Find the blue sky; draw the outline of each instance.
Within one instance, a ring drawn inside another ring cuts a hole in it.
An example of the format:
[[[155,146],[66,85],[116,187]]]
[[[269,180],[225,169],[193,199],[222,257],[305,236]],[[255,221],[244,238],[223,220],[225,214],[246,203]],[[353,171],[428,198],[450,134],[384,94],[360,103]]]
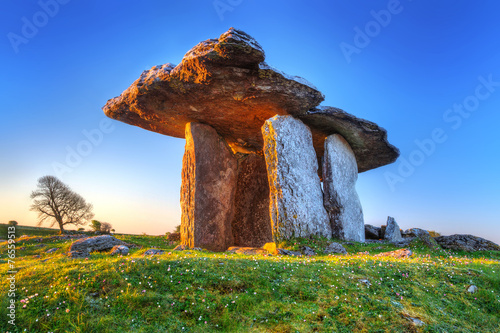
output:
[[[357,187],[363,205],[366,223],[382,225],[388,216],[394,216],[402,228],[419,227],[447,234],[470,233],[499,242],[500,182],[497,172],[500,159],[498,132],[500,97],[500,5],[493,1],[358,1],[267,1],[231,0],[209,1],[70,1],[66,0],[4,1],[0,19],[0,59],[3,65],[0,86],[2,93],[0,132],[0,203],[0,222],[16,219],[22,224],[35,225],[37,216],[29,210],[29,195],[39,177],[56,173],[53,166],[70,165],[59,177],[94,205],[95,219],[109,222],[120,232],[162,234],[180,223],[179,191],[184,140],[164,136],[111,120],[107,124],[101,108],[107,100],[120,94],[146,69],[169,62],[177,64],[191,47],[203,40],[217,37],[232,26],[247,32],[263,46],[269,64],[289,74],[302,76],[317,86],[327,96],[323,104],[341,108],[359,117],[373,121],[388,130],[390,142],[401,149],[401,158],[394,164],[360,174]],[[85,153],[81,160],[75,159],[71,152],[79,149]]]

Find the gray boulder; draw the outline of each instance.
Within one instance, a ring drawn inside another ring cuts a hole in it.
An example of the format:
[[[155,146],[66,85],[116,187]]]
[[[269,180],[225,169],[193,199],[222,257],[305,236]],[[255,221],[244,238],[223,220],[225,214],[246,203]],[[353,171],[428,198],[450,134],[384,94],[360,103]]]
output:
[[[115,245],[111,250],[110,255],[126,255],[129,253],[129,249],[127,246],[123,245]]]
[[[372,225],[368,224],[365,224],[364,228],[365,232],[365,239],[378,240],[382,238],[381,235],[381,229],[380,227],[376,227]]]
[[[345,240],[364,242],[365,238],[364,229],[364,222],[361,204],[355,187],[358,176],[358,169],[355,156],[351,148],[345,139],[336,133],[327,137],[324,143],[325,147],[322,172],[323,176],[324,206],[329,216],[332,229],[333,237]]]
[[[116,245],[125,245],[124,242],[110,235],[101,235],[99,236],[89,237],[77,240],[71,244],[69,251],[70,252],[90,253],[96,251],[106,251],[112,249]]]
[[[262,127],[262,133],[264,140],[264,153],[266,162],[270,195],[270,210],[273,238],[276,243],[295,237],[307,237],[311,235],[317,235],[331,237],[332,233],[329,219],[323,204],[323,195],[318,174],[318,165],[316,155],[313,147],[311,132],[301,121],[290,116],[276,116],[267,120]]]
[[[295,251],[283,249],[278,248],[277,251],[277,253],[281,255],[292,256],[302,256],[302,253],[298,251]]]
[[[316,252],[311,248],[307,246],[303,246],[301,249],[301,252],[306,256],[312,256],[316,255]]]
[[[416,228],[412,228],[407,230],[403,233],[405,233],[407,237],[415,237],[422,241],[427,247],[432,248],[439,248],[439,244],[432,238],[427,230]]]
[[[49,254],[54,252],[58,250],[58,248],[52,248],[48,250],[47,249],[46,253],[50,253]]]
[[[149,249],[142,255],[146,256],[149,255],[153,256],[151,255],[160,255],[165,253],[165,251],[164,250],[156,249]]]
[[[396,222],[394,218],[389,216],[387,220],[387,224],[385,232],[384,239],[390,242],[399,242],[403,240],[400,230],[399,226]]]
[[[327,254],[338,253],[343,254],[347,254],[347,250],[341,244],[334,242],[332,242],[325,248],[324,253]]]
[[[434,239],[442,248],[458,251],[465,251],[469,252],[480,251],[500,251],[500,246],[497,244],[483,238],[471,235],[459,234],[448,236],[443,236],[435,237]]]

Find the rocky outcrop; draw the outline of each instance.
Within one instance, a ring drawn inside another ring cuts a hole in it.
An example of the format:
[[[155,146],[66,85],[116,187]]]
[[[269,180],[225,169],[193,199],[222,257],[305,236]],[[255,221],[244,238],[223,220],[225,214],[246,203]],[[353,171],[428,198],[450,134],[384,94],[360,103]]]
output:
[[[416,228],[412,228],[407,230],[403,233],[408,237],[413,237],[417,238],[423,242],[427,247],[432,248],[439,248],[439,246],[435,239],[431,237],[428,231],[423,229]]]
[[[315,149],[321,165],[325,137],[334,134],[341,134],[349,143],[355,154],[359,173],[394,162],[399,155],[399,151],[387,142],[387,132],[372,122],[357,118],[339,109],[328,107],[317,107],[325,97],[313,85],[302,78],[288,75],[266,64],[263,49],[255,40],[243,31],[231,28],[218,38],[203,41],[187,52],[179,65],[168,64],[156,66],[146,71],[126,90],[119,96],[109,100],[103,108],[108,117],[158,133],[181,138],[185,137],[185,125],[190,122],[199,122],[212,126],[228,143],[235,151],[244,153],[261,152],[263,141],[259,131],[265,120],[276,115],[292,115],[299,118],[311,128]]]
[[[277,242],[294,237],[307,237],[311,235],[318,235],[331,237],[331,228],[327,214],[323,206],[323,197],[319,178],[317,174],[318,166],[314,150],[312,146],[312,138],[309,129],[300,121],[290,116],[276,116],[266,121],[262,129],[262,134],[264,138],[264,151],[267,167],[267,171],[270,190],[270,213],[272,224],[273,240]]]
[[[325,150],[323,158],[323,168],[322,172],[323,176],[324,206],[329,216],[333,237],[351,241],[364,242],[365,238],[363,214],[360,201],[355,187],[358,176],[358,170],[355,157],[353,152],[349,145],[340,135],[335,134],[327,137],[325,141]]]
[[[483,238],[471,235],[459,234],[448,236],[443,236],[435,237],[434,239],[439,245],[445,249],[448,249],[456,251],[465,251],[469,252],[480,251],[500,251],[500,246],[497,244]]]
[[[238,160],[238,173],[234,206],[234,217],[232,223],[232,231],[235,245],[246,247],[260,247],[267,243],[272,241],[272,235],[271,222],[269,212],[269,186],[267,176],[266,165],[264,157],[256,154],[250,154],[242,156]]]
[[[98,251],[106,251],[112,249],[116,245],[125,245],[126,243],[110,235],[101,235],[99,236],[89,237],[78,240],[72,243],[69,249],[70,255],[72,257],[88,257],[91,252]]]
[[[367,223],[364,227],[365,233],[365,239],[378,240],[382,238],[381,233],[381,228],[368,224]]]
[[[231,226],[234,214],[234,201],[237,178],[237,161],[224,139],[210,126],[198,123],[188,123],[186,127],[186,139],[185,152],[183,160],[181,196],[182,215],[181,220],[181,243],[189,247],[199,247],[214,251],[225,251],[233,242]]]
[[[347,254],[347,250],[341,244],[334,242],[332,242],[325,248],[324,253],[327,254],[338,253],[343,254]]]
[[[384,239],[390,242],[400,242],[403,240],[399,226],[396,222],[394,218],[389,216],[387,220],[387,223],[384,236]]]

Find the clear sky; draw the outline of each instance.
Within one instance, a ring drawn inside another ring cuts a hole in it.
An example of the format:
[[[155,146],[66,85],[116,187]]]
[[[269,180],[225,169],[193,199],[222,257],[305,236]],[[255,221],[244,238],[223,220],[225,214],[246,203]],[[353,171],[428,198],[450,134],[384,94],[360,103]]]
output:
[[[15,219],[21,224],[35,225],[37,216],[29,211],[30,195],[39,177],[49,174],[57,176],[94,205],[95,219],[112,223],[117,232],[162,234],[180,223],[179,197],[184,140],[164,136],[112,120],[107,124],[101,108],[107,100],[120,94],[146,69],[169,62],[177,64],[191,47],[203,40],[217,37],[232,26],[251,34],[265,49],[267,63],[287,73],[304,77],[318,87],[326,96],[324,105],[339,107],[352,114],[375,122],[389,131],[389,141],[401,149],[401,157],[396,163],[360,174],[357,187],[363,205],[366,224],[383,225],[388,215],[395,217],[401,228],[419,227],[447,234],[471,233],[500,243],[500,179],[497,172],[500,159],[498,128],[500,121],[500,4],[496,1],[328,1],[189,0],[175,1],[129,1],[63,0],[19,1],[4,1],[0,17],[0,60],[2,64],[0,141],[0,223]],[[75,157],[73,152],[79,150],[86,156]]]

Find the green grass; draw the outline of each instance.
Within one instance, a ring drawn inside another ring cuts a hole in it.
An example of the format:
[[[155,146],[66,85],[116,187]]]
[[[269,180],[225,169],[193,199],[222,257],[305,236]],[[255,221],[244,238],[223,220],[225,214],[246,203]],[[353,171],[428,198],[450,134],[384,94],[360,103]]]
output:
[[[467,254],[432,250],[419,243],[410,245],[415,254],[412,259],[400,259],[372,257],[376,253],[397,249],[389,244],[360,244],[346,245],[350,255],[320,255],[311,257],[250,256],[192,251],[171,251],[173,245],[160,236],[117,235],[123,240],[140,245],[125,257],[111,257],[104,253],[93,253],[90,259],[68,259],[63,254],[71,243],[36,237],[26,239],[16,245],[25,249],[17,251],[16,265],[16,328],[9,325],[6,319],[8,300],[6,243],[0,244],[0,319],[0,331],[16,332],[70,332],[421,332],[500,332],[500,271],[499,252]],[[285,245],[291,250],[303,245],[320,248],[325,239],[292,240]],[[144,258],[141,254],[150,246],[167,250],[164,255]],[[422,320],[426,325],[417,328],[408,320],[408,316]],[[469,294],[466,290],[471,283],[479,288],[475,294]],[[61,249],[52,254],[45,254],[46,249],[54,247]],[[359,279],[368,279],[372,285],[367,286]]]
[[[47,228],[40,227],[22,226],[19,225],[14,228],[16,228],[15,233],[17,237],[24,235],[33,236],[37,236],[54,235],[59,234],[59,229]],[[8,230],[9,224],[0,224],[0,239],[7,239]]]

